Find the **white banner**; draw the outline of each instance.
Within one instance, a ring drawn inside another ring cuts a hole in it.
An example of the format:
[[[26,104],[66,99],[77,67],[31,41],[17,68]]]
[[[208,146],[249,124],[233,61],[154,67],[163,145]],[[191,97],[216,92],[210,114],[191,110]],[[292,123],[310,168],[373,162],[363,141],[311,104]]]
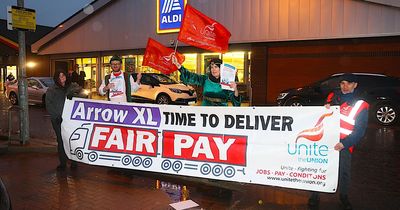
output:
[[[334,146],[339,140],[339,107],[326,108],[322,107],[207,107],[122,103],[82,99],[66,100],[63,114],[62,133],[66,153],[70,159],[89,164],[205,178],[309,190],[335,193],[337,185],[339,152],[334,150]]]

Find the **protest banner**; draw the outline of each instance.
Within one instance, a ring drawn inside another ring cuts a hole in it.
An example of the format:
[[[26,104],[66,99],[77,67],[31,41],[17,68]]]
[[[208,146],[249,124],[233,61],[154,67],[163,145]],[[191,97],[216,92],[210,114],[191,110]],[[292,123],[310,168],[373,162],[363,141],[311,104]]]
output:
[[[70,159],[89,164],[203,178],[266,185],[325,192],[335,192],[337,185],[339,152],[333,149],[335,144],[339,142],[339,107],[326,108],[322,107],[207,107],[124,103],[74,98],[66,101],[63,113],[62,133],[66,154]]]

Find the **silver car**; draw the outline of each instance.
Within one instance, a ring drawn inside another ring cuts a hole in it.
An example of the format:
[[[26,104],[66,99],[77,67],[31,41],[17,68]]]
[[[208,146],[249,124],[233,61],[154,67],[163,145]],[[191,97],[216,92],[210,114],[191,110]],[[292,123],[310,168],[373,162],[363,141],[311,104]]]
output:
[[[30,104],[40,104],[44,105],[45,103],[45,94],[48,88],[54,85],[54,82],[52,77],[29,77],[31,78],[27,78],[27,82],[28,88],[27,86],[28,102]],[[6,88],[6,95],[10,101],[13,105],[17,105],[18,103],[18,85],[16,81],[12,84],[8,85]]]

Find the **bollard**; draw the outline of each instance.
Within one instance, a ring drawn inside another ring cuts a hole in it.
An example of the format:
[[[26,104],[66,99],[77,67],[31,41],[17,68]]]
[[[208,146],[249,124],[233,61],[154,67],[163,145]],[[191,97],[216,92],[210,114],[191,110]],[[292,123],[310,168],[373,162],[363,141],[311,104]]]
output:
[[[19,140],[21,145],[22,144],[23,144],[21,136],[21,127],[20,123],[18,123],[19,131],[19,136],[18,138],[14,138],[12,134],[12,117],[14,116],[18,116],[19,119],[23,110],[18,106],[10,106],[8,109],[8,140],[10,145],[11,143],[11,141],[14,140]]]

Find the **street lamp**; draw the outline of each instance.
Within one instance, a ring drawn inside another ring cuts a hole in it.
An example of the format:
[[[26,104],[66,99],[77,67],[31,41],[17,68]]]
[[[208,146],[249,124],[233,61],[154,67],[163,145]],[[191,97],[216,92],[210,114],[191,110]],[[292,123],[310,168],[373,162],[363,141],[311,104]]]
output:
[[[26,63],[26,66],[29,68],[33,68],[38,64],[32,61],[30,61]]]

